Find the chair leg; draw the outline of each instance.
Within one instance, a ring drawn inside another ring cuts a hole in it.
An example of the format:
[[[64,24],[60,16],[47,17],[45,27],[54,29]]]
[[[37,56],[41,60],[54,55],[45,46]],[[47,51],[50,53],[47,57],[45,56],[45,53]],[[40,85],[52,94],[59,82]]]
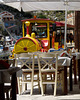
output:
[[[45,85],[44,83],[43,88],[44,94],[46,90],[46,83]],[[43,80],[46,80],[46,75],[43,75]]]
[[[31,96],[33,93],[33,84],[34,76],[32,71],[31,81],[32,79],[31,86]]]
[[[27,90],[27,82],[25,85],[25,89]],[[27,76],[25,78],[27,81]]]
[[[7,91],[6,94],[7,100],[9,100],[9,93],[8,92],[10,91]]]
[[[43,88],[42,79],[42,75],[40,73],[40,77],[41,89],[41,94],[44,95]]]
[[[37,78],[38,82],[39,94],[41,92],[40,87],[39,75],[40,74],[37,74]]]
[[[54,79],[55,75],[53,72],[52,76],[52,80],[55,80],[55,77]],[[52,84],[52,88],[54,91],[54,84]]]
[[[56,75],[55,74],[55,79],[54,90],[54,96],[56,96],[56,92],[57,86],[57,72],[55,73]]]
[[[46,83],[45,85],[44,83],[43,88],[44,94],[46,91]]]
[[[25,83],[24,88],[26,91],[27,89],[27,83]],[[26,74],[24,77],[24,80],[26,80]]]
[[[54,96],[56,96],[56,84],[54,84]]]
[[[26,89],[27,87],[26,84],[28,83],[23,83],[22,86],[22,91],[23,93]],[[27,80],[26,79],[26,75],[23,75],[23,81]]]
[[[52,81],[53,79],[52,75],[51,74],[50,77]],[[52,89],[54,89],[54,85],[52,83]]]
[[[10,100],[12,100],[12,88],[10,91]]]
[[[12,89],[8,89],[5,91],[6,95],[6,100],[11,100],[12,94],[11,95]]]
[[[18,93],[21,94],[21,92],[20,81],[19,77],[17,77],[18,85]]]

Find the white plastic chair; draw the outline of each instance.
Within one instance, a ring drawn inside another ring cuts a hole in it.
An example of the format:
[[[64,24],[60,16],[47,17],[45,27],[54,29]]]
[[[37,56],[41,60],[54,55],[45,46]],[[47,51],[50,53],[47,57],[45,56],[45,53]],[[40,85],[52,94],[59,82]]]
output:
[[[57,80],[57,75],[58,61],[58,55],[57,54],[43,53],[41,54],[37,54],[38,60],[39,72],[40,76],[41,90],[42,95],[44,95],[44,92],[43,85],[48,84],[53,84],[54,86],[54,97],[56,94]],[[52,75],[55,77],[51,78],[48,79],[47,75]],[[44,80],[44,76],[42,75],[46,75],[46,77]]]
[[[18,88],[19,94],[21,94],[22,86],[23,83],[24,85],[23,84],[24,88],[25,90],[25,86],[29,81],[31,84],[31,96],[33,92],[33,87],[34,73],[34,54],[22,53],[20,54],[15,54],[15,66],[20,67],[22,70],[22,78],[18,77]],[[30,76],[30,77],[27,76],[31,75]]]

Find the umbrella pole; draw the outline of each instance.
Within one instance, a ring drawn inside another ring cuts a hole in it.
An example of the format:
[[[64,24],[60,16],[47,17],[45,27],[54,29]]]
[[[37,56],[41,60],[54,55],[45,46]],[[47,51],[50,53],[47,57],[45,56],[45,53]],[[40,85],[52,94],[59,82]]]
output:
[[[64,49],[68,49],[66,48],[66,44],[67,32],[67,8],[65,7],[66,8],[65,11],[65,28],[64,41]]]

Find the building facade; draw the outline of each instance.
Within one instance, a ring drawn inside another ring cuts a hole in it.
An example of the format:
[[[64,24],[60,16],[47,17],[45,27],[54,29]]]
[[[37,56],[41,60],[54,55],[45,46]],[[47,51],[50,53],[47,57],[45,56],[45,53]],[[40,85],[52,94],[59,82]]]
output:
[[[74,25],[75,23],[75,12],[73,13],[68,14],[67,19],[67,24]]]
[[[19,28],[16,24],[16,20],[14,19],[14,15],[7,11],[4,11],[0,13],[0,19],[4,22],[4,26],[8,29],[10,30],[8,31],[12,34],[14,33],[18,34],[19,32]]]
[[[72,13],[68,14],[67,19],[67,24],[71,25],[75,25],[75,12],[70,12]],[[72,28],[71,30],[70,28],[69,33],[72,33],[74,36],[75,32]]]

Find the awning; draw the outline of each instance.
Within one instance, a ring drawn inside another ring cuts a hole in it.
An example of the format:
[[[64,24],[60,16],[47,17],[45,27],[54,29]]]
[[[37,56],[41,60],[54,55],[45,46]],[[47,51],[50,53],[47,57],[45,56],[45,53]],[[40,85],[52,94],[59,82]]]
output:
[[[65,10],[65,5],[67,2],[67,10],[80,10],[80,0],[0,0],[1,3],[8,5],[17,9],[18,9],[20,12],[22,7],[23,11],[28,11],[43,10]]]

